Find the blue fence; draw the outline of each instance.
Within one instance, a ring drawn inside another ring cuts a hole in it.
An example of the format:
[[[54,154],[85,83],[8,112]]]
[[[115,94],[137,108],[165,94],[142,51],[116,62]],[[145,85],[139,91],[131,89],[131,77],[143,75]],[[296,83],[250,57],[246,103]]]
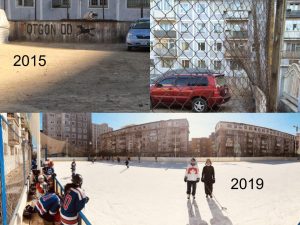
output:
[[[59,182],[57,178],[56,177],[54,181],[55,183],[55,189],[56,193],[60,194],[61,196],[64,192],[64,188],[60,182]],[[83,224],[90,225],[91,225],[90,221],[87,218],[81,211],[80,214],[79,212],[80,218],[79,225]]]

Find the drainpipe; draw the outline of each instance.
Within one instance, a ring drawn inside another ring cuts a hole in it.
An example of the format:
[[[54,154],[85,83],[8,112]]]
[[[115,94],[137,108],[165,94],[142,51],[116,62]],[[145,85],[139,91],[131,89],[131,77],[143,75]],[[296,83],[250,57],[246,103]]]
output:
[[[35,22],[37,19],[37,0],[35,0],[34,5],[35,3]],[[4,1],[5,1],[6,0],[4,0]]]

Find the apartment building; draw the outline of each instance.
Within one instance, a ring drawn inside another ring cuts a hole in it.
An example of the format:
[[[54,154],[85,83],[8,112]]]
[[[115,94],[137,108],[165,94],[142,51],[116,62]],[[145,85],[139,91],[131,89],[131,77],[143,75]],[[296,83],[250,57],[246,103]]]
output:
[[[3,145],[4,149],[5,173],[8,174],[12,171],[16,169],[23,164],[22,144],[24,145],[25,161],[28,161],[31,154],[31,146],[30,148],[31,138],[28,122],[29,118],[28,119],[28,114],[24,113],[1,113],[1,116],[7,121],[9,125],[4,122],[2,122],[3,141]]]
[[[300,44],[300,0],[287,0],[286,25],[284,35],[282,51],[281,55],[280,72],[281,76],[280,83],[280,99],[279,106],[281,111],[297,112],[300,105],[300,88],[299,90],[300,82]],[[291,64],[298,64],[295,66]]]
[[[151,61],[151,75],[157,75],[169,71],[170,69],[189,68],[207,68],[230,75],[241,76],[245,74],[241,67],[236,61],[236,57],[245,57],[245,49],[251,53],[247,57],[251,56],[252,44],[248,29],[250,25],[249,19],[251,14],[251,7],[249,1],[231,0],[222,1],[218,0],[184,0],[179,2],[174,0],[153,0],[150,2],[151,8],[151,25],[152,29],[151,38],[151,51],[150,55]]]
[[[175,119],[173,120],[165,120],[143,124],[127,126],[121,129],[106,133],[101,135],[101,153],[104,154],[125,155],[140,156],[178,156],[186,154],[188,152],[189,130],[189,125],[187,119]]]
[[[43,133],[48,136],[58,140],[64,140],[71,144],[80,148],[86,151],[90,151],[92,147],[92,130],[91,113],[43,113]]]
[[[92,135],[93,149],[95,149],[97,153],[100,146],[100,139],[98,139],[101,134],[113,131],[113,128],[109,127],[107,123],[104,123],[100,124],[92,124]]]
[[[5,10],[9,20],[50,20],[73,19],[82,19],[86,13],[92,11],[98,14],[98,19],[102,19],[122,21],[132,21],[142,17],[150,17],[149,0],[71,0],[73,1],[65,0],[0,0],[0,8]]]
[[[291,134],[267,128],[248,124],[231,122],[226,122],[222,121],[217,124],[215,128],[214,147],[215,156],[221,157],[224,156],[238,156],[242,157],[261,156],[294,156],[296,152],[295,151],[295,136]]]
[[[200,138],[192,138],[190,147],[190,151],[192,154],[192,155],[200,157],[207,157],[212,156],[213,150],[212,146],[212,142],[210,138],[204,137]]]

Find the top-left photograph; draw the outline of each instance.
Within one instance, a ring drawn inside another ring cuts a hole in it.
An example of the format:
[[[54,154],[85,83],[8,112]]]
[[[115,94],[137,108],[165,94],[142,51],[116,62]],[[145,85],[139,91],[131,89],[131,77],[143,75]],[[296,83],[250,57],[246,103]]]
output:
[[[150,37],[150,0],[12,0],[0,0],[0,111],[18,111],[33,112],[37,111],[108,112],[138,112],[149,111],[150,105],[149,99]]]

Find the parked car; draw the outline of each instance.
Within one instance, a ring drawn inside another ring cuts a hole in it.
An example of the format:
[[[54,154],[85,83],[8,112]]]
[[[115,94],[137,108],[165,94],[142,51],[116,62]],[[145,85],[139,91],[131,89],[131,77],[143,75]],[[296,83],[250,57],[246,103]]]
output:
[[[208,110],[219,106],[229,101],[231,97],[228,86],[226,84],[224,74],[216,73],[209,70],[176,70],[165,74],[150,86],[150,97],[152,108],[161,103],[165,105],[172,106],[179,105],[185,107],[191,107],[194,112],[204,112]]]
[[[143,19],[139,19],[132,24],[127,34],[126,42],[128,50],[132,50],[132,48],[149,48],[150,46],[150,19],[148,18],[141,18]]]

